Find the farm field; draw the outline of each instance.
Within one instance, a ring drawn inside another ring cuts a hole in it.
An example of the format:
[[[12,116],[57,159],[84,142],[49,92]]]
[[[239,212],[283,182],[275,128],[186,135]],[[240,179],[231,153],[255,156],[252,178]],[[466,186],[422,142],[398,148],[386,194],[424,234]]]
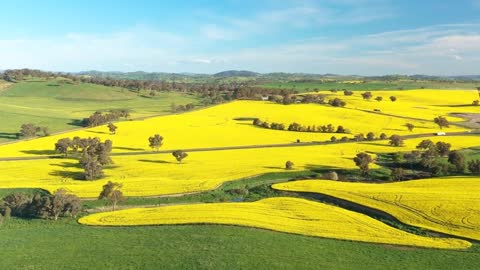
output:
[[[31,80],[12,84],[0,83],[0,122],[2,126],[0,130],[0,142],[14,141],[21,125],[27,123],[31,123],[42,126],[47,126],[51,132],[56,132],[78,128],[78,122],[87,117],[97,110],[106,111],[113,109],[129,109],[133,118],[143,117],[166,114],[170,113],[170,103],[182,104],[197,103],[198,98],[186,94],[162,92],[153,97],[138,94],[123,88],[113,87],[82,83],[62,83],[58,80]]]
[[[457,236],[478,240],[480,239],[480,184],[479,177],[451,177],[447,178],[440,178],[383,184],[352,183],[321,180],[312,180],[281,183],[273,185],[274,189],[293,191],[319,193],[328,195],[347,200],[386,212],[394,216],[402,222],[407,224]]]
[[[470,247],[470,243],[462,240],[433,238],[423,237],[401,231],[388,226],[383,223],[358,213],[353,212],[337,207],[301,199],[280,197],[267,199],[251,203],[219,203],[167,206],[154,208],[137,208],[89,215],[80,219],[79,223],[87,225],[116,226],[155,225],[178,224],[223,224],[247,226],[306,235],[369,242],[425,247],[458,249]]]
[[[366,81],[357,79],[346,80],[332,79],[326,79],[322,83],[321,81],[303,82],[296,81],[280,82],[271,82],[260,85],[264,87],[280,89],[292,89],[301,92],[308,92],[316,90],[314,89],[323,90],[328,90],[335,89],[339,90],[346,89],[354,91],[371,91],[386,90],[393,91],[402,90],[419,89],[423,87],[438,89],[470,89],[474,90],[478,85],[474,82],[454,82],[456,81],[446,82],[425,81],[419,80],[415,81],[411,80],[401,80],[403,79],[389,81],[381,80],[370,80]]]
[[[131,152],[148,150],[148,137],[154,134],[161,134],[165,139],[162,149],[170,150],[194,148],[283,143],[291,143],[298,140],[305,142],[330,140],[331,136],[341,137],[346,136],[351,138],[355,134],[373,132],[377,137],[382,133],[389,135],[435,134],[440,129],[433,122],[433,118],[447,114],[449,107],[437,109],[435,105],[446,100],[433,100],[433,105],[422,111],[421,119],[404,119],[402,116],[405,111],[418,106],[423,106],[420,99],[425,95],[424,91],[407,91],[414,97],[404,101],[391,102],[386,100],[381,102],[385,107],[393,107],[390,111],[391,115],[385,115],[348,108],[337,108],[326,105],[309,104],[281,105],[269,102],[247,101],[237,101],[183,114],[156,117],[143,120],[119,122],[117,134],[111,136],[106,126],[101,126],[4,146],[0,146],[0,155],[5,157],[30,156],[45,154],[51,154],[54,143],[60,138],[77,136],[84,137],[98,137],[102,139],[111,139],[114,144],[113,152]],[[351,134],[313,133],[305,132],[291,132],[266,129],[253,126],[251,120],[241,120],[258,118],[264,121],[283,123],[288,126],[292,121],[305,125],[324,125],[331,124],[336,127],[340,125],[349,130]],[[347,102],[354,101],[363,106],[374,106],[371,101],[359,101],[357,97],[348,97]],[[450,132],[467,131],[463,127],[453,125],[445,131]],[[405,126],[406,122],[416,126],[411,133]],[[460,122],[464,119],[446,116],[452,122]],[[470,99],[472,91],[461,92]],[[457,92],[449,95],[458,95]],[[453,92],[444,90],[445,93]]]
[[[350,96],[345,96],[342,91],[335,93],[326,93],[330,97],[337,97],[345,100],[347,103],[346,107],[351,108],[369,111],[379,110],[381,114],[386,114],[401,117],[406,119],[410,118],[414,119],[432,121],[432,115],[447,116],[452,113],[472,113],[479,110],[472,105],[472,101],[478,99],[479,95],[477,90],[451,90],[429,89],[412,89],[414,90],[392,91],[378,91],[372,92],[373,98],[366,102],[361,95],[362,92],[355,92]],[[389,100],[390,96],[395,96],[397,99],[394,103]],[[381,102],[375,100],[376,97],[383,97]],[[452,116],[452,121],[458,121],[458,118]]]
[[[270,269],[274,268],[291,269],[316,269],[320,266],[327,269],[340,270],[353,268],[363,270],[377,269],[450,270],[453,264],[459,269],[477,269],[480,265],[480,247],[476,244],[465,250],[409,248],[304,236],[236,226],[212,225],[180,225],[112,227],[81,226],[74,220],[66,219],[55,222],[37,219],[29,220],[13,219],[1,227],[3,235],[0,239],[0,246],[13,248],[2,248],[2,267],[9,269],[94,269],[98,268],[117,269],[158,269],[159,265],[166,269],[210,269],[214,268],[243,269]],[[48,264],[44,259],[49,257]],[[115,260],[104,260],[111,257]]]
[[[205,191],[215,188],[224,182],[269,172],[285,172],[284,166],[285,160],[291,160],[296,164],[294,169],[299,171],[314,167],[345,169],[354,169],[355,165],[352,160],[356,153],[366,151],[374,153],[386,153],[397,150],[407,151],[415,149],[415,147],[422,139],[406,140],[406,146],[399,148],[389,146],[386,141],[336,144],[313,146],[264,148],[216,151],[192,152],[182,163],[178,163],[170,153],[160,154],[117,156],[112,157],[114,164],[105,170],[106,177],[96,181],[81,181],[82,171],[75,159],[57,159],[1,161],[0,168],[3,176],[0,180],[0,185],[4,188],[27,188],[32,187],[45,189],[51,192],[63,187],[81,197],[89,198],[96,197],[105,183],[109,181],[121,181],[124,185],[124,191],[127,196],[151,196]],[[464,137],[446,137],[441,140],[452,143],[454,148],[463,148],[478,145],[478,141],[472,136]],[[440,139],[435,137],[431,139],[435,142]],[[373,164],[371,168],[379,168]]]
[[[472,111],[463,102],[472,98],[473,91],[440,90],[446,95],[435,95],[436,90],[411,90],[407,91],[378,91],[374,93],[383,96],[383,101],[364,101],[356,91],[353,96],[345,96],[341,93],[319,92],[328,98],[340,97],[348,103],[345,108],[316,104],[302,104],[282,105],[271,102],[239,100],[186,113],[116,122],[117,134],[110,134],[106,125],[67,132],[60,134],[0,145],[0,189],[0,197],[15,191],[33,192],[35,188],[52,194],[61,187],[83,199],[95,199],[108,181],[123,183],[122,193],[134,201],[130,204],[139,208],[81,216],[79,224],[69,222],[51,227],[40,222],[13,218],[1,228],[8,228],[14,233],[24,229],[23,224],[27,223],[48,234],[54,231],[70,230],[81,235],[95,235],[108,238],[116,229],[125,234],[128,230],[125,226],[137,232],[138,239],[145,239],[160,231],[159,239],[166,239],[165,232],[205,230],[218,230],[221,236],[235,230],[243,235],[276,234],[262,229],[299,235],[286,235],[292,239],[304,239],[302,235],[315,236],[312,241],[354,246],[365,245],[356,241],[385,244],[398,248],[420,250],[427,247],[438,249],[464,249],[470,252],[466,257],[476,258],[478,247],[469,241],[416,234],[377,220],[365,214],[326,204],[269,191],[271,184],[289,180],[296,175],[302,177],[330,170],[357,171],[353,158],[360,152],[367,152],[374,157],[394,152],[414,151],[419,142],[426,139],[451,143],[452,147],[470,153],[469,159],[474,158],[479,144],[478,137],[468,133],[468,129],[459,125],[464,119],[451,116],[452,108],[457,112]],[[168,113],[171,102],[182,100],[195,102],[195,97],[169,93],[161,93],[153,99],[138,96],[132,92],[120,90],[98,96],[95,101],[81,100],[82,96],[93,95],[83,86],[50,86],[43,82],[21,82],[0,95],[0,101],[8,105],[5,110],[24,110],[29,120],[34,114],[43,119],[64,113],[71,119],[76,119],[102,102],[111,99],[107,104],[113,108],[129,107],[136,116]],[[58,139],[76,136],[113,140],[113,164],[104,167],[105,177],[94,181],[83,181],[84,172],[74,157],[61,158],[55,155],[53,146]],[[288,125],[294,121],[304,125],[341,125],[350,130],[349,134],[282,131],[257,127],[252,124],[254,118]],[[391,147],[387,140],[335,142],[326,144],[332,136],[352,138],[355,134],[373,132],[377,137],[382,133],[409,136],[402,147]],[[223,185],[235,189],[235,183],[241,180],[248,184],[238,186],[248,190],[249,180],[257,178],[253,183],[267,190],[249,198],[249,202],[219,203],[227,198],[238,199],[227,190],[215,192]],[[421,222],[408,222],[399,218],[402,223],[477,240],[476,228],[445,231]],[[444,130],[448,135],[456,132],[455,136],[434,136],[440,129],[432,120],[439,115],[446,116],[452,125]],[[165,138],[159,154],[148,147],[148,137],[158,133]],[[174,149],[197,149],[201,151],[191,151],[185,160],[177,162],[171,153]],[[51,96],[56,100],[50,110],[36,109],[18,101],[45,104]],[[90,212],[105,211],[101,201],[84,202]],[[37,96],[30,97],[31,86],[21,86],[28,83],[39,84]],[[452,203],[446,211],[454,215],[460,211],[461,205]],[[253,146],[257,148],[220,150],[215,147]],[[78,111],[68,111],[68,102],[79,102]],[[440,188],[427,197],[433,201],[443,194]],[[102,233],[96,227],[87,225],[115,226]],[[287,171],[284,164],[288,159],[294,162],[294,168]],[[480,198],[464,196],[473,206]],[[372,170],[389,171],[379,165],[371,164]],[[295,144],[297,140],[307,143],[312,142],[323,143],[315,145]],[[405,123],[415,124],[414,131],[408,131]],[[151,228],[136,228],[141,225],[164,225]],[[288,264],[286,268],[307,264],[298,262]],[[159,203],[180,204],[151,208]],[[261,147],[269,144],[286,144],[278,147]],[[389,100],[389,95],[397,95],[396,103]],[[223,225],[238,225],[252,228],[237,228]],[[171,242],[173,246],[182,245],[183,241]],[[413,270],[423,262],[412,263]],[[389,214],[396,216],[394,210],[386,209]],[[451,219],[455,226],[462,222]],[[479,209],[472,208],[472,217]],[[475,218],[470,218],[469,222],[476,224]],[[65,119],[60,117],[58,121],[63,124]],[[264,266],[276,265],[272,261]],[[167,200],[173,194],[175,199]],[[194,261],[202,260],[195,256]]]

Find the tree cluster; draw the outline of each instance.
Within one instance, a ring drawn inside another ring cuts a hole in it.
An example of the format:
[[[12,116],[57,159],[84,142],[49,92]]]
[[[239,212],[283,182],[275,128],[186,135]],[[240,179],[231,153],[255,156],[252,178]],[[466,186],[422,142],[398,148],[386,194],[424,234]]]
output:
[[[171,112],[175,113],[182,112],[190,111],[194,109],[195,105],[193,103],[189,103],[185,105],[177,105],[174,103],[172,103],[171,106]]]
[[[5,217],[13,216],[27,218],[40,218],[57,220],[61,216],[68,216],[75,217],[82,209],[82,204],[78,197],[72,194],[68,194],[65,189],[58,189],[53,195],[37,193],[33,196],[25,193],[13,193],[6,196],[0,203],[0,211]]]
[[[98,126],[109,123],[110,122],[120,120],[118,119],[123,118],[127,119],[130,115],[129,111],[125,109],[121,109],[117,110],[111,110],[111,111],[107,113],[103,113],[99,111],[96,112],[87,118],[82,119],[82,125],[86,127],[93,127]]]
[[[55,145],[55,151],[64,155],[67,156],[69,152],[80,153],[81,157],[79,161],[80,166],[84,169],[84,176],[85,180],[94,180],[103,177],[103,166],[113,163],[110,156],[112,149],[112,142],[110,139],[103,142],[98,138],[86,138],[74,137],[73,139],[67,138],[59,139]]]
[[[28,124],[22,124],[20,128],[20,130],[18,134],[19,137],[29,138],[39,136],[37,135],[44,136],[49,136],[50,134],[48,127],[41,127],[31,123],[26,123]]]
[[[294,122],[288,125],[288,127],[281,123],[274,122],[270,123],[266,121],[263,121],[257,118],[253,120],[253,125],[259,127],[277,130],[284,130],[300,132],[306,132],[329,133],[348,133],[349,131],[342,126],[334,127],[332,124],[315,126],[317,125],[311,125],[307,126]]]

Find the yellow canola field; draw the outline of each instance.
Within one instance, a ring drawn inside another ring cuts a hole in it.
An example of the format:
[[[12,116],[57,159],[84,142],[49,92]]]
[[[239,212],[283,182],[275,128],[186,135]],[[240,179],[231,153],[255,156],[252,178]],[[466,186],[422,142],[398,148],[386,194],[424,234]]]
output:
[[[479,99],[478,90],[445,90],[423,89],[417,90],[381,91],[371,91],[373,96],[370,101],[363,100],[361,93],[366,91],[355,91],[352,96],[344,96],[342,91],[334,94],[328,93],[330,97],[338,97],[345,100],[347,104],[346,107],[371,111],[377,109],[382,113],[405,117],[418,118],[430,121],[435,117],[440,116],[446,116],[449,121],[454,122],[463,121],[462,118],[448,116],[448,114],[455,112],[460,113],[480,113],[480,107],[468,106],[463,105],[471,105],[473,101]],[[374,99],[378,96],[382,96],[383,100],[379,102]],[[394,96],[398,99],[394,102],[390,101],[390,96]],[[406,123],[411,120],[405,119]]]
[[[67,189],[79,196],[89,198],[97,197],[103,185],[108,181],[122,182],[124,186],[124,191],[127,196],[149,196],[196,192],[211,190],[225,182],[270,172],[285,172],[284,166],[287,160],[293,161],[295,165],[294,170],[303,170],[313,166],[320,166],[336,168],[357,169],[352,159],[358,152],[368,151],[372,153],[380,153],[396,151],[405,151],[414,149],[421,139],[406,140],[406,146],[397,148],[388,146],[386,141],[371,142],[276,148],[268,148],[199,152],[191,152],[182,164],[177,163],[171,154],[116,156],[112,157],[115,164],[111,167],[105,169],[106,177],[100,180],[92,181],[79,180],[82,176],[82,169],[78,167],[78,161],[71,159],[56,159],[12,161],[0,161],[0,188],[42,188],[52,192],[62,187]],[[436,137],[431,139],[435,142],[439,140],[450,142],[456,147],[466,147],[478,145],[474,137]],[[373,163],[370,168],[377,168]]]
[[[480,240],[480,178],[456,177],[442,178],[401,182],[397,183],[379,184],[352,183],[321,180],[297,181],[272,185],[275,189],[291,191],[314,192],[328,195],[347,200],[386,212],[407,224],[457,236]]]
[[[299,140],[303,142],[314,141],[327,141],[333,135],[339,138],[347,134],[334,134],[280,131],[254,127],[251,120],[243,121],[234,120],[242,117],[257,118],[271,122],[280,122],[287,125],[293,122],[297,122],[303,125],[322,125],[331,124],[335,126],[341,125],[355,134],[373,132],[378,136],[383,132],[388,135],[397,134],[411,134],[404,125],[408,122],[413,123],[416,127],[413,133],[434,133],[438,131],[438,127],[431,121],[437,114],[431,114],[427,121],[420,121],[408,120],[396,117],[369,113],[347,108],[337,108],[325,105],[311,104],[295,104],[286,106],[269,102],[251,101],[237,101],[205,109],[182,114],[157,117],[143,120],[117,122],[117,134],[110,135],[106,126],[87,129],[0,146],[0,157],[12,157],[42,155],[52,154],[55,142],[61,138],[78,136],[82,137],[99,137],[103,140],[108,139],[113,140],[114,152],[131,152],[148,150],[148,137],[158,133],[164,137],[164,144],[161,149],[170,150],[195,148],[285,143],[291,143]],[[454,127],[445,130],[448,132],[463,130],[462,128]],[[390,106],[397,105],[384,101]]]
[[[396,229],[365,215],[333,206],[301,199],[293,198],[272,198],[250,203],[221,203],[178,205],[150,208],[140,208],[94,214],[81,218],[79,223],[89,225],[113,226],[157,225],[172,224],[215,224],[238,225],[291,233],[330,238],[368,242],[448,249],[462,249],[471,246],[469,242],[461,240],[448,238],[443,239],[419,236]]]

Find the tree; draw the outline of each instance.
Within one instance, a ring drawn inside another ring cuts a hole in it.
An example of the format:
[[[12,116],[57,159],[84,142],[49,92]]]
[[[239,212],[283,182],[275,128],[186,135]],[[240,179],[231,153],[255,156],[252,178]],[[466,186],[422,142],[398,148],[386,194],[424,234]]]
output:
[[[478,159],[474,160],[472,160],[468,163],[468,167],[469,171],[476,175],[480,175],[480,160]]]
[[[399,147],[404,145],[404,143],[403,138],[399,135],[392,135],[390,138],[389,144],[392,146]]]
[[[329,172],[324,175],[325,179],[337,181],[338,179],[338,175],[335,171],[331,171]]]
[[[173,152],[172,153],[172,154],[176,159],[178,162],[183,162],[181,161],[189,155],[181,150],[177,150]]]
[[[345,96],[349,96],[353,95],[353,91],[349,90],[345,90],[343,91]]]
[[[42,127],[41,130],[43,134],[43,136],[50,136],[50,132],[48,127]]]
[[[68,154],[68,150],[73,144],[72,140],[69,138],[62,138],[57,141],[57,143],[55,143],[55,151],[58,153],[63,154],[66,158]]]
[[[336,133],[347,133],[347,130],[341,125],[340,124],[337,128]]]
[[[294,164],[293,162],[289,160],[289,162],[288,160],[285,164],[285,168],[288,170],[294,169],[293,168]]]
[[[447,156],[449,154],[451,146],[451,144],[443,142],[437,142],[435,146],[436,149],[439,155],[443,157],[443,156]]]
[[[333,100],[329,100],[329,104],[335,107],[344,107],[346,106],[346,102],[342,100],[339,98],[334,98]]]
[[[155,136],[149,137],[149,146],[153,149],[157,151],[159,150],[159,149],[163,144],[163,137],[158,134],[153,135]]]
[[[434,144],[431,140],[427,139],[428,140],[422,140],[416,147],[416,148],[422,150],[423,148],[423,150],[431,148],[435,145]]]
[[[394,102],[398,99],[394,96],[390,96],[390,100],[393,102]]]
[[[3,198],[3,202],[4,206],[9,208],[13,216],[22,216],[25,210],[31,202],[32,201],[32,197],[31,196],[24,193],[13,193],[8,195]]]
[[[473,104],[471,105],[478,106],[480,105],[480,100],[475,100],[471,103]]]
[[[449,126],[449,122],[445,117],[439,116],[435,118],[434,119],[434,123],[438,125],[440,129],[444,129],[442,128],[444,127],[448,128]]]
[[[368,141],[373,141],[375,138],[375,134],[372,132],[368,132],[366,137]]]
[[[35,126],[34,124],[29,123],[27,124],[22,124],[21,127],[20,131],[20,135],[27,138],[36,136],[36,134],[39,130],[40,132],[40,128]]]
[[[373,96],[371,92],[370,91],[366,91],[368,92],[365,92],[361,94],[363,99],[366,100],[370,100]]]
[[[437,163],[438,152],[435,147],[435,146],[428,148],[426,151],[421,154],[421,158],[420,163],[423,167],[428,168],[434,168]]]
[[[55,219],[53,220],[57,220],[60,215],[66,215],[68,214],[74,217],[81,211],[82,207],[81,202],[78,197],[72,194],[68,194],[65,189],[58,189],[54,194],[50,200],[50,205],[47,209],[49,210],[47,214]]]
[[[387,139],[387,135],[385,133],[381,133],[379,137],[381,140],[386,140]]]
[[[338,139],[334,136],[333,135],[330,139],[331,142],[336,142],[337,140]]]
[[[99,200],[104,199],[106,199],[112,206],[112,211],[115,211],[116,205],[120,202],[124,201],[125,199],[121,190],[123,186],[121,183],[113,182],[110,181],[102,187],[102,190],[98,198]]]
[[[391,173],[391,175],[392,179],[396,181],[400,181],[404,179],[405,175],[405,172],[403,168],[394,168]]]
[[[369,154],[363,152],[359,153],[353,159],[357,167],[358,166],[359,167],[361,171],[364,176],[367,176],[369,171],[369,164],[374,161],[373,160],[372,158]]]
[[[109,122],[108,124],[108,128],[111,134],[116,134],[117,126],[116,127],[113,123]]]
[[[103,169],[102,165],[98,162],[98,157],[85,154],[87,155],[84,155],[81,161],[81,163],[84,169],[84,174],[85,180],[95,180],[103,177],[104,176]]]
[[[465,158],[463,154],[457,151],[453,151],[449,153],[448,158],[448,162],[456,167],[457,172],[462,173],[465,171],[466,164],[465,163]]]
[[[412,132],[415,127],[413,124],[409,123],[407,123],[406,126],[409,131]]]
[[[365,140],[365,137],[363,133],[358,134],[354,135],[354,140],[358,142],[361,141]]]
[[[383,97],[379,96],[378,96],[374,99],[379,102],[383,100]]]

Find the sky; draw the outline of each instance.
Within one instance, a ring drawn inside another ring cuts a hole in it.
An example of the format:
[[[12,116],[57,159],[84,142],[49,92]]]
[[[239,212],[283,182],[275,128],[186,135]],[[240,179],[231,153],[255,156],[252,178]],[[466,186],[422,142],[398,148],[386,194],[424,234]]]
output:
[[[457,75],[480,74],[480,0],[405,0],[401,1],[385,0],[215,0],[178,1],[74,0],[17,0],[3,2],[0,7],[0,70],[15,68],[32,68],[52,71],[75,72],[88,70],[211,73],[233,69],[254,71],[263,73],[276,72],[325,73],[371,75],[400,74]]]

